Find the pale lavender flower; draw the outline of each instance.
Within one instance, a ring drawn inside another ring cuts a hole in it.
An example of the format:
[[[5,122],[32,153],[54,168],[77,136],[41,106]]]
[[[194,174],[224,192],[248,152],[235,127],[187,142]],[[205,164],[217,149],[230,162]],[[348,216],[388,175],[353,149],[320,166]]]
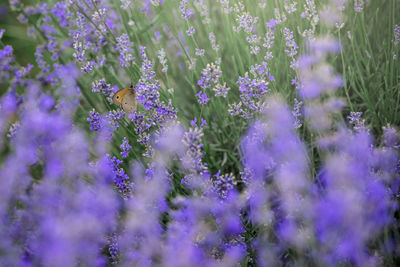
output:
[[[268,30],[267,31],[265,34],[264,40],[263,47],[267,49],[266,55],[265,55],[264,59],[267,60],[271,59],[273,58],[271,50],[273,46],[275,37],[275,29],[276,21],[272,19],[268,22],[265,24],[268,26]]]
[[[17,132],[21,125],[19,121],[17,121],[11,125],[8,131],[7,136],[9,139],[13,139],[15,136]]]
[[[227,95],[230,89],[231,88],[227,87],[225,82],[222,84],[218,83],[213,89],[214,93],[215,91],[215,96],[221,96],[225,98],[226,98]]]
[[[105,117],[113,130],[118,130],[120,126],[119,123],[120,120],[124,118],[126,114],[125,111],[121,110],[115,111],[117,110],[111,110],[113,111],[109,111],[109,112]]]
[[[186,20],[190,18],[193,14],[193,11],[189,8],[187,8],[188,4],[188,1],[186,0],[182,0],[184,1],[180,1],[179,10],[180,8],[181,13],[181,17],[185,19]]]
[[[281,24],[287,20],[287,18],[284,12],[280,12],[282,11],[278,8],[275,8],[274,10],[275,20],[279,23],[277,24]]]
[[[400,140],[399,135],[396,129],[392,127],[392,126],[388,124],[388,125],[383,127],[383,142],[386,147],[395,148],[400,148]]]
[[[195,54],[198,56],[204,56],[205,50],[206,49],[203,49],[195,48]]]
[[[364,8],[364,0],[355,0],[354,3],[354,10],[357,12],[362,12]]]
[[[236,31],[241,31],[239,30],[243,29],[245,33],[249,33],[253,32],[256,23],[257,23],[259,19],[260,18],[251,16],[250,13],[246,12],[244,12],[240,15],[237,15],[236,21],[240,24],[236,27],[234,27],[235,32]]]
[[[216,38],[214,33],[212,32],[210,32],[209,35],[209,39],[212,45],[212,49],[215,49],[213,50],[218,51],[220,48],[220,44],[219,46],[216,42]]]
[[[288,29],[289,28],[284,28],[283,31],[284,37],[286,40],[286,45],[288,49],[285,50],[285,51],[290,57],[294,57],[297,53],[297,49],[299,48],[296,43],[293,36],[293,32]]]
[[[197,175],[208,176],[208,169],[206,164],[202,162],[202,159],[204,154],[203,149],[203,145],[201,139],[203,135],[203,129],[196,126],[196,127],[190,129],[184,133],[183,139],[183,143],[186,150],[185,155],[181,159],[183,167],[192,175]],[[185,183],[185,180],[181,181]]]
[[[237,116],[241,114],[242,112],[242,102],[238,102],[240,103],[233,104],[229,104],[228,111],[232,116]]]
[[[397,48],[397,47],[400,43],[400,27],[399,25],[395,25],[394,28],[393,32],[394,34],[394,40],[393,40],[395,48]],[[393,53],[393,59],[397,59],[397,54],[395,50]]]
[[[301,80],[300,93],[301,97],[308,99],[316,98],[322,93],[335,90],[343,84],[340,75],[335,75],[332,67],[324,62],[325,57],[330,53],[336,53],[339,51],[340,47],[337,41],[327,38],[310,41],[310,49],[308,53],[300,57],[297,64],[300,71],[300,82]]]
[[[204,89],[205,89],[209,88],[212,84],[217,83],[222,76],[222,72],[219,65],[216,65],[213,63],[209,64],[207,64],[206,68],[202,70],[202,74],[201,78],[198,82],[198,85]]]
[[[297,6],[297,2],[293,1],[294,2],[289,3],[289,0],[285,0],[284,3],[284,7],[287,13],[290,14],[295,13],[297,11],[296,6]]]
[[[96,93],[101,91],[104,95],[108,96],[109,95],[113,92],[113,89],[110,84],[107,83],[104,78],[96,81],[94,81],[92,83],[92,92]]]
[[[187,35],[189,36],[193,36],[195,32],[195,29],[192,25],[186,32]]]
[[[319,18],[318,14],[314,0],[306,0],[306,2],[304,5],[304,9],[305,11],[301,13],[301,17],[304,18],[305,18],[309,21],[310,21],[311,26],[314,27],[318,24],[319,20]]]
[[[350,114],[347,118],[349,122],[353,127],[355,131],[362,131],[366,130],[365,124],[365,120],[363,119],[361,119],[361,117],[363,113],[361,112],[350,112]]]
[[[399,25],[395,25],[393,32],[394,32],[394,43],[397,47],[398,44],[400,44],[400,27]]]
[[[303,103],[302,101],[298,101],[295,97],[294,102],[294,104],[292,114],[295,120],[294,122],[294,126],[296,129],[301,127],[302,125],[300,118],[302,117],[302,107]]]
[[[121,66],[124,67],[129,67],[134,60],[134,58],[132,54],[133,50],[132,48],[133,44],[134,43],[129,40],[129,38],[127,34],[123,34],[119,37],[117,37],[117,43],[116,48],[120,53],[119,61]]]
[[[157,51],[159,60],[161,65],[163,66],[162,71],[163,73],[167,72],[168,68],[166,57],[166,54],[163,48]]]
[[[121,0],[121,4],[122,2],[121,8],[125,10],[129,9],[132,3],[132,0]]]
[[[235,178],[232,174],[226,174],[220,175],[219,171],[217,174],[212,177],[214,177],[213,184],[217,193],[222,199],[226,199],[231,192],[233,190],[236,183]]]

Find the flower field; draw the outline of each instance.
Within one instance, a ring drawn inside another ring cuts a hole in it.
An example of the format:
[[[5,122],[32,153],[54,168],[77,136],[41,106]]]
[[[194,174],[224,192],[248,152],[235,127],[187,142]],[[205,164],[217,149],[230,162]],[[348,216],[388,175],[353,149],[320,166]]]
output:
[[[3,0],[0,7],[0,266],[359,266],[400,266],[400,2],[396,0],[128,0]]]

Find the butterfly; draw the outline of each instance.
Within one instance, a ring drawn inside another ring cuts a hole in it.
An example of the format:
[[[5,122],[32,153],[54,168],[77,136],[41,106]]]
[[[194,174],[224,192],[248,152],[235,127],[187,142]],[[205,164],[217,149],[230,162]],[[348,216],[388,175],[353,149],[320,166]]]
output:
[[[131,86],[120,90],[114,95],[112,99],[114,104],[115,104],[119,106],[128,114],[129,114],[136,110],[137,106],[137,103],[135,91],[132,85]]]

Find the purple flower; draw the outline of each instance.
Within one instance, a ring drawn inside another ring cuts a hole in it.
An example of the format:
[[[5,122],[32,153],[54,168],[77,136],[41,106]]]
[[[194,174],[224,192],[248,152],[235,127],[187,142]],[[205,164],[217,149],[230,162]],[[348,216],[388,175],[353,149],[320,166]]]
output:
[[[355,0],[354,3],[354,10],[357,12],[362,12],[364,7],[364,1],[362,0]]]
[[[205,92],[201,91],[199,91],[196,95],[198,98],[198,102],[202,105],[207,104],[209,100],[210,100]]]
[[[131,195],[132,189],[132,184],[130,181],[129,176],[125,173],[124,169],[119,166],[122,162],[122,161],[115,157],[115,156],[111,158],[111,156],[107,154],[109,163],[113,170],[113,180],[118,191],[124,199],[128,199]]]
[[[302,125],[301,120],[300,122],[300,117],[302,117],[302,107],[303,103],[302,101],[298,101],[295,97],[294,102],[295,102],[294,105],[293,109],[292,114],[295,120],[294,125],[294,126],[296,129],[301,127]]]
[[[286,40],[286,45],[288,49],[285,50],[285,51],[289,56],[293,58],[297,53],[297,49],[299,48],[296,43],[293,36],[293,32],[288,29],[289,28],[284,28],[283,31],[284,37]]]
[[[363,131],[353,135],[348,131],[341,131],[340,140],[337,144],[337,153],[333,153],[327,160],[323,181],[325,185],[324,190],[324,196],[321,200],[317,211],[316,226],[317,236],[323,247],[321,253],[326,254],[322,257],[328,264],[335,264],[345,261],[350,261],[361,265],[373,259],[366,252],[367,242],[376,236],[386,224],[390,222],[390,213],[392,205],[387,191],[381,181],[371,170],[370,166],[372,155],[370,136],[367,132]]]
[[[268,22],[266,22],[266,26],[272,30],[273,31],[275,31],[275,26],[279,24],[276,20],[272,19]]]
[[[108,95],[115,91],[114,90],[111,86],[111,85],[106,83],[105,79],[103,79],[96,81],[92,82],[92,92],[96,93],[100,91],[105,95]]]
[[[234,30],[239,31],[242,29],[243,29],[245,33],[250,33],[254,31],[255,27],[255,25],[258,21],[258,17],[253,17],[247,12],[243,12],[243,13],[237,16],[236,20],[239,24],[238,26],[234,28]]]
[[[90,111],[89,116],[87,119],[88,123],[89,121],[90,131],[99,131],[101,128],[101,117],[99,113],[98,113],[93,109],[94,110]]]
[[[210,32],[209,35],[209,39],[211,43],[212,47],[212,49],[215,49],[213,50],[218,51],[220,47],[216,42],[216,37],[214,33],[212,32]]]
[[[181,17],[185,19],[186,20],[187,20],[193,15],[193,11],[189,8],[187,8],[188,4],[188,1],[186,0],[182,0],[184,1],[180,1],[179,10],[180,8],[181,13]]]
[[[350,112],[350,115],[346,117],[349,121],[349,122],[353,127],[355,131],[365,131],[366,129],[365,124],[365,120],[361,119],[361,117],[363,113],[361,112]]]
[[[251,73],[253,79],[252,80],[246,72],[244,77],[239,77],[238,81],[240,94],[241,102],[237,104],[231,105],[229,112],[233,115],[240,115],[244,118],[251,118],[256,112],[260,112],[262,109],[261,100],[263,96],[267,94],[271,90],[268,88],[269,82],[266,80],[269,73],[268,66],[267,62],[262,62],[261,66],[257,64],[250,67]]]
[[[195,31],[194,27],[192,26],[186,31],[187,35],[191,36],[194,35]]]
[[[134,60],[134,58],[132,54],[133,50],[132,51],[133,42],[130,41],[128,35],[126,34],[122,34],[121,36],[117,38],[117,43],[116,48],[120,53],[119,61],[121,66],[124,67],[129,67]]]
[[[57,17],[60,22],[60,25],[63,27],[70,27],[73,14],[70,12],[69,12],[67,4],[63,2],[58,2],[51,8],[51,12],[55,15],[53,16]]]
[[[77,264],[76,258],[81,258],[80,263],[90,265],[106,259],[99,253],[106,242],[105,237],[115,223],[114,213],[117,208],[117,200],[107,179],[112,170],[99,163],[94,169],[89,161],[89,144],[86,140],[85,135],[78,127],[73,127],[72,122],[68,115],[55,108],[49,109],[47,104],[42,104],[50,97],[43,94],[37,84],[33,82],[26,87],[23,103],[18,106],[19,126],[13,137],[12,150],[5,155],[4,166],[0,173],[0,178],[2,185],[0,215],[3,221],[8,221],[1,230],[2,237],[1,246],[6,256],[1,258],[1,263],[14,265],[35,263],[42,264]],[[59,97],[65,101],[66,95],[64,86],[73,85],[74,75],[72,71],[71,80],[61,76],[62,82],[60,90],[65,93]]]
[[[207,165],[202,162],[202,158],[204,154],[203,149],[202,151],[203,145],[201,139],[203,135],[202,129],[197,127],[191,128],[184,134],[183,139],[183,143],[186,149],[186,153],[182,159],[182,164],[189,173],[194,174],[204,175],[208,174]]]
[[[125,117],[126,114],[125,111],[121,110],[115,111],[117,110],[111,110],[113,111],[109,111],[109,112],[105,117],[108,121],[108,122],[112,128],[112,129],[117,130],[118,130],[120,126],[118,122]]]
[[[222,84],[218,83],[213,89],[214,93],[215,91],[215,96],[221,96],[225,98],[226,98],[227,95],[230,89],[229,87],[226,87],[226,83],[225,82]]]
[[[158,50],[158,57],[161,65],[163,66],[162,71],[163,72],[167,72],[168,68],[167,61],[165,57],[166,57],[166,55],[164,50],[163,48],[160,50]]]
[[[128,140],[125,136],[123,140],[123,141],[120,147],[120,148],[122,151],[120,153],[123,158],[129,157],[128,156],[128,154],[131,148],[132,148],[130,144],[129,146]]]
[[[219,175],[219,171],[214,177],[213,184],[217,193],[222,199],[226,199],[231,192],[234,188],[235,183],[235,177],[231,174],[227,174]]]
[[[394,34],[394,43],[397,47],[398,44],[400,44],[400,27],[399,25],[395,25],[394,28],[393,32]]]

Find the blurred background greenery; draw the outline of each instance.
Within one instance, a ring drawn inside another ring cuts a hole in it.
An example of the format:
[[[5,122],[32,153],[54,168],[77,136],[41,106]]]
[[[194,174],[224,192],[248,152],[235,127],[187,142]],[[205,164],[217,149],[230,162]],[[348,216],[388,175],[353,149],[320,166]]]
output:
[[[17,19],[17,14],[11,11],[7,0],[0,0],[0,29],[4,29],[5,32],[1,40],[0,47],[1,48],[5,45],[11,45],[13,49],[16,60],[20,65],[25,66],[29,63],[35,62],[34,54],[36,49],[37,41],[27,36],[27,32],[28,28],[26,24],[20,23]],[[0,84],[0,95],[4,94],[7,89],[4,84]]]
[[[34,62],[34,54],[36,47],[36,41],[32,38],[27,37],[27,24],[22,24],[16,19],[16,14],[10,11],[7,0],[0,0],[0,28],[6,29],[6,31],[2,39],[3,43],[7,44],[12,46],[14,50],[14,54],[16,57],[17,61],[24,65]]]

